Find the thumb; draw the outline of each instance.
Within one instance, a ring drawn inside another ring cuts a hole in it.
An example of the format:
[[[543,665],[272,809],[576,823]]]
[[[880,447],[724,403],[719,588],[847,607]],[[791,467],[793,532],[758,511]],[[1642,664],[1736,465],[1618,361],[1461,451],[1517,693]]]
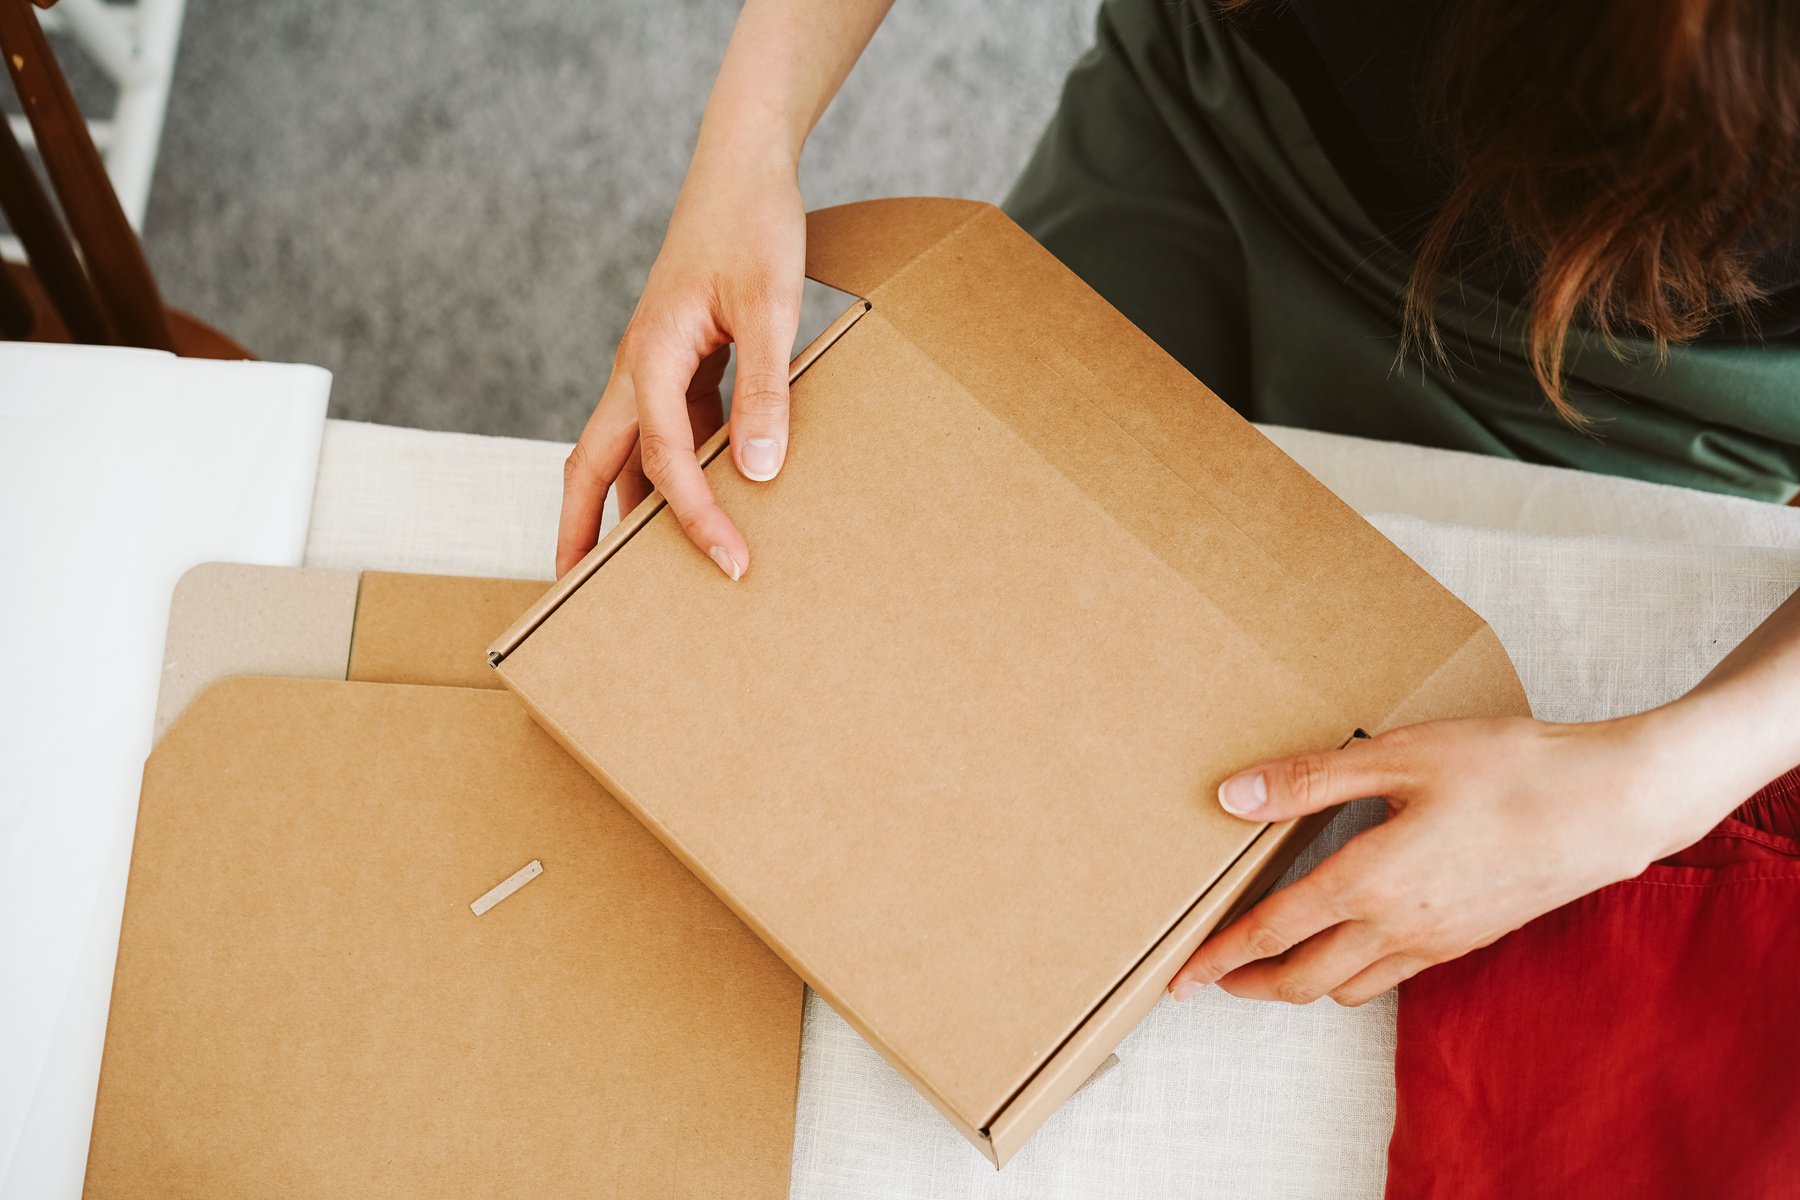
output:
[[[1407,779],[1394,753],[1392,743],[1379,736],[1372,739],[1357,738],[1338,750],[1297,756],[1266,763],[1231,776],[1219,787],[1218,800],[1224,811],[1249,820],[1273,822],[1315,812],[1357,799],[1385,795],[1404,787]]]
[[[775,478],[785,461],[789,430],[789,353],[796,330],[779,320],[762,319],[738,335],[737,344],[739,355],[730,419],[730,440],[736,465],[745,478],[761,483]]]

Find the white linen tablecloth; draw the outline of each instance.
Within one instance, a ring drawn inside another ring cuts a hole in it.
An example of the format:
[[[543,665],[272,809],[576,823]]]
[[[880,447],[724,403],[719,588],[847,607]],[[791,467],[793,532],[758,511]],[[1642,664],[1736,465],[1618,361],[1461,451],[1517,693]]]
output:
[[[327,423],[307,552],[307,566],[549,578],[567,444],[412,430],[335,420]],[[1800,509],[1480,456],[1272,426],[1263,432],[1359,512],[1403,513],[1442,523],[1543,533],[1597,534],[1723,545],[1800,546]]]
[[[1349,1011],[1324,1001],[1301,1009],[1238,1001],[1215,991],[1182,1005],[1163,1003],[1120,1047],[1121,1066],[1065,1106],[1006,1170],[997,1174],[838,1017],[808,993],[792,1192],[796,1200],[884,1197],[1006,1197],[1155,1200],[1183,1197],[1378,1197],[1393,1114],[1393,995]],[[1679,694],[1800,584],[1800,511],[1676,489],[1440,451],[1281,429],[1266,432],[1316,475],[1376,524],[1491,623],[1512,656],[1540,717],[1579,721],[1639,710]],[[306,557],[307,565],[548,577],[566,446],[328,423]],[[1303,870],[1377,815],[1366,803],[1344,813],[1296,869]]]

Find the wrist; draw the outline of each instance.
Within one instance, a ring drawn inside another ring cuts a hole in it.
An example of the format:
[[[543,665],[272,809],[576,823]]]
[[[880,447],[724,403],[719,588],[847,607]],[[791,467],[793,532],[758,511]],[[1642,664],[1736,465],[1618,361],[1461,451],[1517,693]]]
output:
[[[1740,698],[1697,690],[1663,706],[1621,720],[1630,730],[1631,752],[1638,765],[1639,792],[1650,808],[1644,815],[1667,844],[1656,847],[1658,858],[1694,843],[1764,785],[1800,760],[1782,745],[1789,731],[1775,731],[1755,711],[1747,711]]]
[[[797,179],[799,160],[811,126],[802,118],[762,101],[721,107],[715,100],[702,121],[691,163],[719,164],[733,171],[773,172]]]

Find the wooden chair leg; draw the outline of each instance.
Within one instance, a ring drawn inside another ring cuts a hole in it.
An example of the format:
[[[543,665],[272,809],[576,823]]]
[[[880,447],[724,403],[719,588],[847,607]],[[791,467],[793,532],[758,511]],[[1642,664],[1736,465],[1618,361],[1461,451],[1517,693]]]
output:
[[[0,119],[0,211],[17,237],[46,295],[74,341],[92,344],[114,344],[114,335],[64,228],[8,121]],[[13,285],[9,273],[0,271],[9,286]],[[9,331],[8,337],[21,338],[27,334]],[[29,307],[26,328],[30,327]]]
[[[17,93],[35,134],[40,155],[86,266],[95,292],[119,343],[173,351],[174,341],[163,303],[141,246],[120,205],[85,122],[62,75],[29,0],[0,0],[0,44]]]
[[[4,263],[0,263],[0,339],[11,340],[25,340],[31,336],[36,325],[35,313],[27,297],[16,281],[12,271]]]

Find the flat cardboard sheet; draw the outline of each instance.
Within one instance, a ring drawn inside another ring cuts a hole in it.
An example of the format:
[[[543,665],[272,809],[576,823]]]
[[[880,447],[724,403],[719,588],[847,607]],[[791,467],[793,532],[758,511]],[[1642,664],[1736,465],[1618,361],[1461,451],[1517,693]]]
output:
[[[159,742],[169,726],[211,684],[230,675],[249,674],[325,679],[345,679],[361,579],[357,572],[295,568],[283,569],[232,563],[204,563],[189,570],[177,584],[171,601],[154,735]]]
[[[1499,644],[1478,618],[1184,371],[990,205],[890,200],[812,214],[808,273],[867,300],[796,365],[792,451],[777,481],[748,484],[713,443],[707,478],[753,547],[751,572],[736,586],[723,578],[655,501],[634,514],[494,647],[500,673],[544,723],[989,1156],[1000,1163],[1110,1052],[1192,948],[1232,906],[1272,880],[1307,830],[1243,822],[1221,812],[1213,793],[1231,771],[1278,754],[1339,746],[1351,733],[1438,715],[1524,711],[1523,695]]]
[[[147,768],[88,1171],[87,1196],[570,1196],[786,1195],[801,997],[797,979],[502,692],[433,687],[236,677],[211,687],[170,731]],[[478,918],[469,903],[534,858],[544,873]]]
[[[204,688],[219,679],[238,674],[425,684],[493,689],[503,686],[486,663],[485,646],[546,589],[544,581],[315,568],[273,568],[215,561],[194,567],[177,582],[171,606],[155,725],[157,739]]]
[[[488,689],[262,678],[215,682],[172,726],[147,768],[88,1176],[88,1196],[416,1195],[785,1196],[791,1151],[802,998],[800,982],[637,823],[534,725],[488,675]],[[184,579],[170,631],[169,658],[288,672],[337,652],[337,679],[352,665],[439,684],[480,663],[483,642],[541,583],[213,566]],[[542,871],[477,917],[469,905],[532,861]],[[312,629],[315,639],[267,636],[276,627]]]

